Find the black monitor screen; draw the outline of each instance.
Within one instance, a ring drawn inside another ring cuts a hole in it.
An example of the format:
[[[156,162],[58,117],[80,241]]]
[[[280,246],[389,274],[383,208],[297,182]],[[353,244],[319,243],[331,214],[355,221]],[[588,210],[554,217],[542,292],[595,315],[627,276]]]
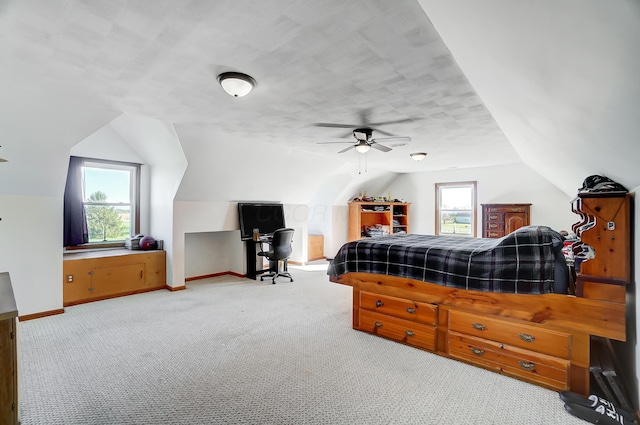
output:
[[[238,208],[241,238],[243,240],[248,240],[253,238],[253,229],[259,229],[260,235],[271,234],[276,230],[285,227],[283,204],[255,203],[238,203]]]

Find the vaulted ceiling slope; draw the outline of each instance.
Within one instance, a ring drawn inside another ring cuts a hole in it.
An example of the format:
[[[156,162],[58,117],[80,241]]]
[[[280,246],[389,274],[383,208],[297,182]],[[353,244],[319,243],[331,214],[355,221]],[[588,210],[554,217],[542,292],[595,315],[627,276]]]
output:
[[[524,162],[546,177],[568,194],[574,194],[584,177],[593,174],[604,174],[632,189],[640,185],[637,159],[640,155],[640,3],[634,0],[606,1],[597,0],[527,1],[491,0],[479,2],[472,0],[439,1],[435,0],[418,0],[467,77]]]

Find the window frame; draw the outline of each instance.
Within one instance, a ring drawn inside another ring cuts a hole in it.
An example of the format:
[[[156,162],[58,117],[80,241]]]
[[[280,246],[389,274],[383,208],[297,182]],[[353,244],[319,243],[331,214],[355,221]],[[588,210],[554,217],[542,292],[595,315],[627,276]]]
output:
[[[115,206],[130,205],[131,211],[131,217],[133,221],[132,232],[134,234],[140,233],[141,176],[141,164],[130,162],[101,159],[85,157],[81,157],[83,161],[83,168],[87,167],[100,169],[123,170],[131,173],[130,186],[131,199],[129,204],[117,203],[96,203],[83,200],[82,204],[85,208],[90,205],[108,205]],[[124,247],[125,239],[121,240],[92,242],[76,246],[66,247],[66,250]],[[82,184],[84,193],[84,169],[83,172],[83,180]]]
[[[469,237],[476,238],[478,233],[477,230],[477,181],[463,181],[459,182],[451,182],[435,183],[435,235],[443,235],[452,236]],[[441,234],[441,221],[440,219],[442,207],[441,209],[442,188],[460,188],[462,187],[469,187],[472,189],[471,210],[470,210],[472,218],[471,220],[472,228],[471,234],[467,235],[459,234],[453,234],[449,233]]]

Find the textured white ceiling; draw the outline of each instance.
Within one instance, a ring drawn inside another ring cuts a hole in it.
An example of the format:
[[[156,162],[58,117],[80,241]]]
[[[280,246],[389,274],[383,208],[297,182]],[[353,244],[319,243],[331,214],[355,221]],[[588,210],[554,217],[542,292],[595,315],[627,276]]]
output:
[[[352,142],[349,129],[317,127],[316,123],[337,123],[357,127],[369,123],[404,122],[377,126],[373,136],[411,136],[412,142],[387,153],[373,151],[367,155],[369,167],[397,172],[470,167],[519,162],[519,158],[415,0],[386,1],[280,0],[253,1],[151,0],[121,1],[73,0],[17,0],[4,2],[0,24],[0,76],[4,84],[26,87],[58,96],[61,102],[72,99],[185,126],[205,127],[261,142],[274,143],[338,159],[359,161],[354,151],[336,154],[348,144],[321,144],[317,142]],[[248,73],[257,80],[257,86],[248,97],[234,99],[222,91],[215,77],[226,70]],[[416,150],[430,153],[426,160],[415,165],[408,155]]]

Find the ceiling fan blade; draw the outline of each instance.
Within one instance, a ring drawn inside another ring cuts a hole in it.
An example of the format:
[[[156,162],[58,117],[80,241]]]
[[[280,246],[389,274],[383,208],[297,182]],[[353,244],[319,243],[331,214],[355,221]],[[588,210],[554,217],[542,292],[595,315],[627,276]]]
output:
[[[357,146],[355,145],[351,145],[351,146],[344,149],[338,152],[339,153],[343,153],[350,150],[355,148]]]
[[[391,137],[381,138],[377,138],[370,140],[373,142],[385,141],[387,143],[401,143],[396,146],[398,146],[406,144],[411,141],[411,137],[405,136],[393,136]]]
[[[335,141],[331,142],[316,142],[316,144],[353,144],[353,142],[349,141]]]
[[[389,121],[374,123],[369,123],[367,124],[374,127],[378,126],[392,124],[396,124],[415,121],[414,120],[414,118],[405,118],[407,119],[402,119]]]
[[[332,123],[314,123],[313,125],[317,127],[336,128],[353,128],[358,126],[356,125],[344,124]]]
[[[373,148],[383,152],[388,152],[392,150],[392,149],[386,146],[385,146],[373,141],[371,141],[370,146]]]

